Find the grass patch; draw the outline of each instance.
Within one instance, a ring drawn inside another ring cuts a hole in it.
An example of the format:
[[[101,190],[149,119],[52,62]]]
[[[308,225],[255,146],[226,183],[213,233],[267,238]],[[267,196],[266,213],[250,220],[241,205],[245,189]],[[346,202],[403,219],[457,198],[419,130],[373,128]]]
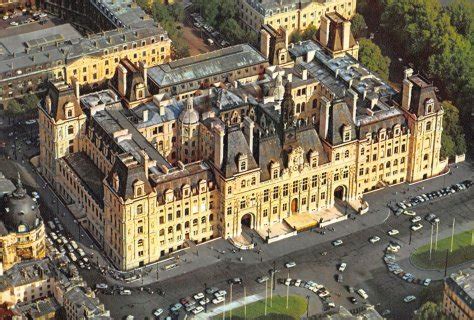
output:
[[[270,307],[270,298],[268,298],[267,305],[267,314],[265,317],[265,299],[252,303],[247,305],[247,315],[246,319],[251,320],[249,319],[261,320],[265,319],[284,320],[292,320],[301,319],[301,316],[306,313],[307,303],[305,297],[293,295],[289,297],[288,309],[286,309],[286,297],[278,296],[273,296],[272,307]],[[243,305],[242,307],[236,308],[232,310],[232,320],[241,320],[245,318],[245,313]],[[223,319],[223,313],[213,318],[215,320]],[[229,311],[226,311],[225,315],[225,319],[229,319]]]
[[[446,249],[450,250],[451,240],[451,236],[438,241],[438,250],[434,250],[435,246],[434,241],[434,235],[433,238],[433,248],[431,261],[429,258],[430,242],[420,247],[411,255],[411,261],[418,267],[426,269],[445,269]],[[448,268],[473,260],[474,260],[474,246],[471,245],[473,229],[454,235],[453,252],[449,252],[448,261]]]

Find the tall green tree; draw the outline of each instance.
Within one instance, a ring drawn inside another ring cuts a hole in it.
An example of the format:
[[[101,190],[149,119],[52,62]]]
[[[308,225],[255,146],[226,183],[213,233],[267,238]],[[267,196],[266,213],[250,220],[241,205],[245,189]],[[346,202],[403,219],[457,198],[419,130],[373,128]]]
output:
[[[462,35],[468,37],[472,41],[474,40],[473,36],[474,30],[474,2],[471,0],[453,0],[446,8],[451,20],[452,25],[456,28],[457,32]]]
[[[459,110],[449,101],[443,101],[442,104],[444,110],[443,125],[442,140],[441,157],[443,158],[447,157],[452,158],[458,154],[464,154],[466,151],[466,142],[464,133],[462,128],[459,123]]]
[[[366,29],[367,29],[367,25],[365,21],[364,16],[358,13],[356,13],[352,19],[351,22],[351,29],[355,38],[358,38],[363,35]]]
[[[359,41],[360,48],[359,51],[359,61],[365,66],[372,71],[379,75],[383,80],[388,80],[389,74],[389,68],[391,60],[387,57],[383,55],[380,48],[375,43],[370,40],[362,37]]]
[[[37,110],[37,108],[39,101],[38,97],[34,94],[28,94],[23,98],[24,108],[25,112],[33,112]]]

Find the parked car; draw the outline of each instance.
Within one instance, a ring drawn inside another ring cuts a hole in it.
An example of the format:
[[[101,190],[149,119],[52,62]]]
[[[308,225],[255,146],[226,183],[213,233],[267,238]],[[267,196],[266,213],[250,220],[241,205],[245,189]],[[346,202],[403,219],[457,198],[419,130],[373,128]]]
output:
[[[159,317],[163,312],[163,309],[159,308],[160,309],[155,309],[153,313],[153,314],[155,317]]]
[[[296,266],[296,262],[292,261],[288,262],[285,264],[286,269],[287,268],[292,268]]]
[[[368,298],[368,294],[364,291],[366,290],[360,289],[358,289],[357,292],[363,299],[367,299]]]
[[[108,285],[105,283],[97,283],[96,286],[97,289],[104,289],[102,290],[108,289]]]
[[[420,230],[423,226],[422,224],[418,223],[416,224],[411,226],[410,228],[412,231],[416,231]]]
[[[238,277],[230,279],[228,281],[229,284],[242,284],[242,279]]]
[[[402,213],[409,216],[415,216],[416,214],[416,212],[411,210],[406,210]]]
[[[214,304],[218,304],[221,303],[226,299],[222,296],[221,296],[219,297],[218,297],[212,300],[213,305]]]
[[[213,294],[218,291],[219,291],[219,289],[215,287],[208,287],[210,288],[206,288],[205,292],[208,294]]]
[[[216,298],[223,297],[225,296],[227,292],[224,290],[220,290],[216,292],[215,291],[214,295]]]
[[[409,220],[413,223],[416,223],[420,221],[421,221],[421,217],[417,216],[414,217]]]
[[[350,302],[355,305],[359,303],[358,302],[356,298],[354,297],[349,297]]]
[[[372,244],[376,243],[376,242],[380,241],[380,237],[376,236],[372,236],[369,240]]]
[[[343,262],[343,263],[340,264],[338,268],[338,269],[340,272],[344,272],[347,266],[347,264]]]
[[[407,296],[402,300],[406,303],[408,303],[413,301],[416,300],[416,297],[412,295],[408,295],[410,296]]]
[[[428,278],[424,280],[423,283],[424,286],[429,286],[431,282],[431,279]]]
[[[301,279],[297,279],[294,284],[295,287],[300,287],[302,280]]]
[[[192,310],[192,313],[196,315],[197,314],[203,311],[204,310],[203,306],[197,306],[196,308]]]
[[[333,247],[334,246],[339,246],[343,244],[343,241],[339,239],[332,242]]]
[[[184,306],[180,303],[177,303],[175,304],[170,307],[170,311],[173,312],[177,312]]]
[[[336,276],[336,280],[338,283],[342,283],[343,281],[343,275],[341,274],[337,274]]]
[[[200,292],[196,294],[192,297],[196,300],[199,300],[204,298],[204,293]]]
[[[393,236],[399,234],[399,231],[396,229],[392,229],[388,231],[388,235]]]
[[[269,280],[269,277],[267,276],[260,276],[262,277],[258,277],[256,281],[259,283],[261,283],[265,282]]]

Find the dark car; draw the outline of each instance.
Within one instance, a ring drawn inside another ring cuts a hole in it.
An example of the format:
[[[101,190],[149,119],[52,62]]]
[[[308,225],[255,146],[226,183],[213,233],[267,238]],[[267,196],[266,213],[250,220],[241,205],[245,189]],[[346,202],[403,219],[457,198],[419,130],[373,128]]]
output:
[[[356,298],[354,297],[349,297],[350,302],[355,305],[359,303],[358,302]]]

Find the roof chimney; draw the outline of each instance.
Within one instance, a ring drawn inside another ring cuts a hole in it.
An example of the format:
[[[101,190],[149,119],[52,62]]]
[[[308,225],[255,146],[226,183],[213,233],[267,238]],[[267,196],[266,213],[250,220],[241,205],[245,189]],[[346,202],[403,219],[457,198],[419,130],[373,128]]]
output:
[[[320,43],[324,46],[326,46],[328,45],[330,29],[330,22],[329,18],[324,15],[321,18],[320,28],[319,39]]]
[[[342,49],[345,50],[349,49],[350,38],[351,30],[351,23],[349,20],[345,20],[342,25]]]
[[[149,110],[144,110],[143,113],[143,117],[142,115],[143,121],[143,122],[147,122],[149,119]]]
[[[327,98],[323,97],[320,99],[322,100],[320,112],[319,135],[324,139],[328,138],[327,137],[329,124],[329,116],[330,102]]]
[[[244,119],[244,134],[249,144],[250,151],[253,153],[253,142],[254,128],[255,126],[253,121],[247,116]]]

